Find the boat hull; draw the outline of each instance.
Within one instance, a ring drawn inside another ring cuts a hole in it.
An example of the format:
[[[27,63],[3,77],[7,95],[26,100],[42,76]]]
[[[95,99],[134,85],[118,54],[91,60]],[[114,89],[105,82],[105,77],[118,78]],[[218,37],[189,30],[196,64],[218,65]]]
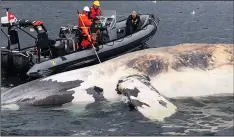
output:
[[[156,33],[157,29],[158,28],[152,25],[148,27],[149,31],[148,29],[147,33],[142,31],[142,33],[138,34],[135,35],[128,38],[124,38],[125,40],[117,42],[113,42],[115,43],[111,46],[108,46],[109,43],[105,45],[103,45],[103,50],[101,45],[99,52],[98,50],[96,56],[94,49],[88,49],[83,52],[78,52],[67,55],[43,62],[39,64],[35,64],[27,73],[28,76],[33,77],[42,77],[50,75],[53,73],[58,73],[67,70],[68,68],[72,68],[81,66],[85,64],[89,63],[93,65],[99,63],[97,57],[97,54],[100,59],[102,61],[108,60],[110,58],[118,56],[127,52],[129,52],[142,46],[143,42],[147,41],[152,36]]]

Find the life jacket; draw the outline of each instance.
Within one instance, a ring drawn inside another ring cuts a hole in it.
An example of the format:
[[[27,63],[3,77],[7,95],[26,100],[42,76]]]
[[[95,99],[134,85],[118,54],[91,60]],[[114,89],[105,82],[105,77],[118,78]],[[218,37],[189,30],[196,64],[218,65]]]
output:
[[[88,47],[89,45],[91,47],[95,45],[96,44],[97,44],[96,40],[96,36],[91,35],[93,34],[90,35],[84,34],[85,38],[82,39],[81,45],[84,49]]]
[[[82,39],[81,45],[83,48],[84,49],[88,48],[86,47],[91,47],[95,45],[96,43],[96,41],[92,39],[92,37],[91,36],[89,37],[93,40],[89,41],[91,40],[88,38]],[[87,35],[87,37],[88,37],[88,36]]]
[[[101,10],[99,6],[96,10],[93,5],[90,9],[90,13],[89,17],[92,19],[96,18],[96,17],[101,15]]]
[[[92,23],[90,19],[89,20],[87,13],[86,15],[85,11],[82,11],[81,15],[80,13],[78,19],[79,19],[78,24],[79,28],[82,28],[82,34],[89,34],[89,28]]]
[[[83,39],[81,43],[81,46],[84,48],[82,49],[86,49],[89,45],[90,47],[91,42],[87,39]]]

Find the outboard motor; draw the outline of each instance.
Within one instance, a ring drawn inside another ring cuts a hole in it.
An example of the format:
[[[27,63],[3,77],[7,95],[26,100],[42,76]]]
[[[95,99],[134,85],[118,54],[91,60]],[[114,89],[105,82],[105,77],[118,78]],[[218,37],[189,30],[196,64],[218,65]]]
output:
[[[79,26],[73,26],[72,28],[66,27],[62,27],[60,28],[59,37],[62,38],[77,37],[79,37],[80,33],[80,31],[78,27]]]
[[[13,13],[9,11],[9,8],[5,8],[6,10],[6,16],[2,17],[1,18],[1,27],[3,28],[7,28],[8,33],[5,33],[3,29],[1,29],[2,33],[7,37],[8,41],[8,43],[6,47],[1,47],[1,60],[2,66],[1,64],[1,69],[4,75],[6,74],[8,76],[15,76],[16,74],[20,74],[20,76],[24,72],[28,70],[31,64],[30,59],[30,53],[26,51],[19,51],[21,50],[19,38],[18,33],[18,28],[25,27],[20,24],[23,21],[17,20],[17,19]],[[18,45],[18,49],[16,48],[15,47],[16,43]]]
[[[60,29],[59,36],[61,38],[66,38],[66,34],[69,34],[70,32],[69,28],[65,27],[61,27]]]
[[[75,37],[79,37],[80,33],[81,30],[80,30],[78,26],[73,26],[72,31],[71,33],[74,34]]]
[[[18,52],[14,50],[11,49],[11,46],[18,44],[18,48],[20,51],[18,32],[14,29],[10,29],[9,27],[8,31],[9,39],[8,43],[9,43],[7,47],[5,48],[8,50],[2,49],[1,54],[1,60],[2,66],[1,66],[7,76],[13,76],[17,73],[23,72],[29,69],[30,65],[29,53],[25,52]]]
[[[75,46],[77,46],[80,41],[80,37],[81,31],[79,27],[78,26],[74,26],[72,29],[72,33],[74,36],[74,40],[73,38]]]
[[[76,49],[76,47],[79,41],[80,30],[79,30],[78,26],[74,26],[72,27],[62,27],[60,28],[59,37],[63,39],[60,41],[64,44],[66,53],[68,53],[72,51],[75,51]]]

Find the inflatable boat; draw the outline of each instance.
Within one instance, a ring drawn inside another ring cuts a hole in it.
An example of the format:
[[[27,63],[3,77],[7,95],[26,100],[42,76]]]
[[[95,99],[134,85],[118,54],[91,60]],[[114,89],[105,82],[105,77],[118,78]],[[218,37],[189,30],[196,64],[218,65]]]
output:
[[[80,30],[77,26],[65,27],[60,27],[59,38],[54,40],[49,38],[45,27],[42,21],[38,21],[18,20],[16,22],[10,23],[4,20],[7,17],[2,17],[1,20],[2,26],[7,27],[8,29],[8,34],[4,33],[8,37],[8,47],[1,47],[2,67],[5,71],[9,71],[18,72],[26,74],[30,77],[35,77],[37,78],[42,77],[72,69],[89,63],[94,64],[104,61],[141,47],[145,44],[144,43],[153,37],[157,31],[159,20],[155,18],[153,14],[139,14],[141,21],[136,32],[126,35],[125,31],[126,23],[127,18],[117,21],[116,15],[116,11],[112,10],[104,10],[100,17],[100,21],[104,29],[101,34],[102,40],[102,44],[99,45],[99,50],[96,50],[93,48],[81,50],[79,48],[79,35]],[[31,36],[28,32],[24,31],[26,33],[35,39],[35,44],[34,46],[22,49],[20,45],[17,31],[19,30],[23,31],[22,26],[24,28],[28,27],[33,30],[37,33],[37,37]],[[9,48],[14,44],[18,44],[18,48],[14,49]]]

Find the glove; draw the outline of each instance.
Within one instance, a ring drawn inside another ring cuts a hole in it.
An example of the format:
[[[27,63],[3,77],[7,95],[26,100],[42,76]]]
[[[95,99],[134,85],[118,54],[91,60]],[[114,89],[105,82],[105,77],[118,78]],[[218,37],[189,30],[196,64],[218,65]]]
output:
[[[95,44],[94,46],[96,51],[99,51],[99,47],[98,44]]]

